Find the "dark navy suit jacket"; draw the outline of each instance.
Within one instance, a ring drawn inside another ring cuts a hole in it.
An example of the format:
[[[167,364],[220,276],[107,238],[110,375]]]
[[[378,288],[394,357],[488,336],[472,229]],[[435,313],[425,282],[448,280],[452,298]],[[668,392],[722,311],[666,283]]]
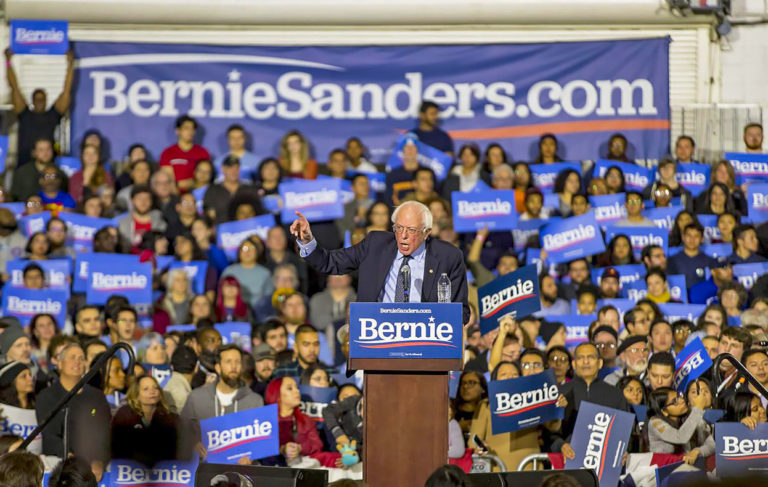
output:
[[[320,273],[334,275],[348,274],[353,271],[358,271],[357,302],[377,302],[384,286],[390,269],[398,252],[394,233],[377,231],[369,233],[361,242],[351,247],[332,250],[328,250],[318,246],[305,260]],[[425,243],[426,247],[425,266],[421,294],[421,302],[438,302],[437,283],[442,273],[446,273],[451,280],[452,302],[462,303],[464,324],[469,321],[469,313],[466,271],[462,252],[448,243],[436,239],[428,238]]]

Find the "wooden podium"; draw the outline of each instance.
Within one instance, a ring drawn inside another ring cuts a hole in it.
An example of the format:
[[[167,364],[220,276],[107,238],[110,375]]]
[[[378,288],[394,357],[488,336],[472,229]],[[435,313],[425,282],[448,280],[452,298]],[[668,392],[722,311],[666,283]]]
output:
[[[462,360],[441,358],[354,358],[351,352],[347,370],[364,370],[364,445],[362,458],[364,481],[368,487],[422,486],[435,469],[448,462],[448,401],[449,371],[462,369]],[[461,323],[453,328],[461,334]],[[356,335],[350,329],[350,341]],[[427,303],[436,306],[441,306],[436,303]]]

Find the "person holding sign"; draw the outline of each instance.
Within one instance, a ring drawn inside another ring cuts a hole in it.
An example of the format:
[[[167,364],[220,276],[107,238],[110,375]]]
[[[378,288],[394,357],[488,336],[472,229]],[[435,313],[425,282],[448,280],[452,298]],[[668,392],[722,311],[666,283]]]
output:
[[[301,395],[295,380],[289,377],[272,380],[266,390],[265,395],[267,404],[278,404],[278,413],[280,453],[284,462],[290,466],[299,463],[302,456],[310,456],[321,451],[322,447],[322,442],[319,437],[315,423],[308,417],[300,411]]]
[[[392,215],[393,233],[383,232],[371,232],[359,243],[351,247],[329,251],[319,246],[313,236],[307,219],[300,213],[296,211],[297,218],[290,227],[291,233],[296,237],[302,257],[320,273],[338,275],[346,274],[356,270],[366,279],[359,279],[357,295],[360,302],[438,302],[438,280],[444,272],[450,279],[450,302],[460,302],[463,306],[463,323],[468,323],[470,312],[467,297],[466,269],[462,252],[448,243],[428,237],[432,228],[432,214],[426,206],[415,201],[408,201],[397,207]]]
[[[654,453],[661,453],[670,454],[675,453],[679,446],[685,447],[696,432],[697,428],[704,423],[704,410],[707,406],[707,397],[703,394],[699,394],[696,388],[692,389],[690,394],[691,408],[689,409],[684,396],[678,394],[673,388],[659,388],[651,393],[649,400],[650,418],[648,431],[650,451]],[[701,447],[688,450],[682,459],[691,466],[700,455],[707,456],[712,455],[715,451],[713,438],[709,437]],[[687,415],[685,422],[681,419]]]

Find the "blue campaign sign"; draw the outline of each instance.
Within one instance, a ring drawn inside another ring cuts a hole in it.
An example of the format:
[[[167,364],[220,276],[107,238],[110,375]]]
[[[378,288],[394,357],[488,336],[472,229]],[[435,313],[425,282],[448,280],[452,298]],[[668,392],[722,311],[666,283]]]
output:
[[[440,103],[442,128],[457,141],[499,141],[507,152],[526,160],[534,159],[542,124],[556,123],[561,156],[569,160],[593,160],[596,151],[605,152],[606,128],[626,134],[630,158],[655,158],[669,151],[670,130],[668,37],[651,39],[510,44],[367,46],[228,46],[177,44],[79,42],[75,44],[79,74],[73,93],[72,142],[78,145],[88,128],[99,127],[104,138],[110,141],[112,159],[126,152],[138,135],[151,153],[160,153],[174,134],[173,120],[181,113],[191,113],[205,129],[198,142],[217,155],[228,150],[225,133],[234,118],[259,135],[254,153],[277,153],[280,136],[295,128],[311,139],[315,154],[326,155],[352,132],[362,139],[375,163],[387,162],[398,134],[414,128],[420,101],[431,98]],[[160,79],[179,89],[163,89]],[[142,92],[138,101],[131,95]]]
[[[594,166],[593,173],[593,177],[604,177],[607,170],[611,167],[618,167],[624,175],[626,191],[636,191],[640,192],[653,181],[653,170],[635,164],[603,159],[597,159]]]
[[[66,321],[69,292],[64,290],[44,289],[40,290],[36,289],[17,288],[8,286],[3,290],[2,301],[2,316],[16,316],[23,326],[27,326],[29,322],[36,314],[47,313],[55,317],[58,324],[61,328]]]
[[[710,176],[711,168],[708,164],[694,163],[678,163],[677,166],[676,178],[681,185],[690,192],[694,197],[699,196],[702,192],[708,188]]]
[[[415,144],[418,152],[418,162],[420,166],[427,167],[433,171],[437,180],[442,181],[448,175],[448,171],[452,164],[452,157],[437,149],[419,140],[417,136],[411,132],[400,136],[386,166],[387,173],[388,172],[403,165],[403,148],[408,143]]]
[[[613,224],[622,219],[627,218],[627,213],[625,205],[625,193],[612,194],[593,196],[589,196],[590,205],[598,222],[601,226],[605,227]]]
[[[643,216],[653,221],[655,225],[666,230],[671,232],[674,226],[674,220],[679,213],[685,209],[681,206],[672,206],[668,207],[646,209],[642,212]]]
[[[110,487],[183,487],[195,485],[195,475],[198,465],[197,459],[188,462],[174,461],[168,461],[158,462],[150,468],[137,462],[119,459],[112,459],[99,486]]]
[[[384,194],[386,191],[386,174],[377,172],[378,173],[373,173],[354,171],[347,171],[346,176],[351,181],[356,175],[361,174],[365,175],[368,178],[372,196],[373,194]]]
[[[735,278],[749,291],[760,277],[768,272],[768,262],[760,262],[762,263],[740,264],[733,265],[733,273]]]
[[[6,161],[8,150],[8,146],[9,142],[8,140],[8,136],[2,135],[0,138],[0,174],[5,172]]]
[[[191,191],[195,199],[197,213],[201,215],[204,213],[204,197],[209,185],[205,185],[205,186],[195,189]]]
[[[571,314],[558,316],[556,319],[565,324],[566,328],[566,346],[570,349],[581,343],[588,341],[588,329],[590,324],[598,318],[595,314],[587,315]],[[576,307],[572,305],[572,309],[576,309]]]
[[[640,258],[643,248],[648,245],[657,245],[662,247],[665,253],[668,247],[668,243],[669,231],[656,227],[609,226],[606,230],[605,241],[607,245],[616,235],[626,235],[630,240],[632,249],[636,259]]]
[[[18,225],[20,230],[25,237],[29,237],[36,232],[44,232],[47,224],[51,217],[50,210],[41,212],[25,216],[18,220]]]
[[[635,418],[634,414],[597,405],[582,400],[578,413],[572,436],[573,440],[571,444],[576,457],[572,460],[566,459],[565,469],[585,468],[594,470],[599,482],[599,487],[617,487],[623,463],[623,458],[631,433]]]
[[[703,313],[706,307],[705,305],[674,303],[659,303],[658,305],[660,310],[669,322],[671,323],[678,320],[683,319],[695,322],[699,316]]]
[[[697,215],[699,222],[704,228],[704,242],[711,242],[714,240],[722,238],[719,228],[717,226],[717,215]]]
[[[497,328],[502,317],[509,316],[513,318],[531,315],[541,309],[537,271],[536,265],[529,265],[499,277],[478,289],[478,297],[480,308],[480,327],[483,335]]]
[[[451,198],[453,214],[453,226],[455,231],[461,233],[474,233],[479,229],[485,227],[492,231],[511,230],[517,227],[517,213],[515,207],[515,193],[511,190],[491,190],[482,192],[471,192],[465,193],[457,191],[452,192]]]
[[[244,322],[226,322],[222,323],[218,323],[214,325],[215,329],[218,330],[222,337],[223,343],[226,344],[234,343],[243,350],[249,352],[251,351],[251,335],[252,327],[250,323]]]
[[[283,222],[292,222],[296,217],[295,212],[299,210],[310,222],[331,220],[343,217],[344,211],[342,197],[342,181],[335,178],[329,178],[313,181],[297,181],[279,184],[279,193],[284,203],[281,214]]]
[[[473,192],[480,192],[492,190],[493,189],[481,179],[478,179],[477,181],[470,191]]]
[[[78,293],[85,293],[88,286],[89,276],[89,271],[93,263],[98,262],[107,264],[112,263],[123,266],[128,266],[140,263],[138,255],[121,254],[99,253],[77,253],[75,259],[75,263],[73,277],[73,292]]]
[[[275,217],[269,213],[244,220],[228,222],[218,225],[217,230],[217,244],[226,254],[228,258],[232,261],[236,260],[237,250],[242,241],[253,235],[257,235],[263,240],[265,240],[269,229],[275,226]]]
[[[579,258],[597,254],[604,251],[605,247],[600,229],[594,215],[589,213],[584,215],[567,218],[559,222],[548,224],[540,230],[540,237],[542,249],[547,251],[549,261],[553,263],[564,263]]]
[[[599,309],[604,306],[611,305],[617,308],[622,324],[624,314],[635,307],[635,303],[632,299],[616,298],[614,299],[598,299],[596,305],[596,309],[600,310]]]
[[[349,350],[350,358],[437,358],[458,359],[462,358],[462,319],[460,303],[350,303],[350,327]]]
[[[574,170],[581,176],[581,162],[559,162],[561,163],[543,164],[533,164],[529,166],[534,185],[543,192],[554,192],[555,186],[555,180],[560,172],[568,170]]]
[[[722,409],[706,409],[704,412],[703,419],[708,423],[713,424],[718,422],[724,416],[726,411]]]
[[[699,336],[686,345],[677,355],[675,361],[675,368],[674,385],[678,392],[684,393],[689,383],[694,381],[711,367],[713,363],[709,355],[700,338]]]
[[[768,423],[759,422],[753,431],[741,423],[715,423],[716,467],[718,477],[744,477],[750,475],[765,475],[768,462],[768,443],[765,439],[768,435]]]
[[[765,182],[768,178],[768,154],[726,152],[723,157],[730,161],[734,169],[737,185],[755,181],[760,182]]]
[[[171,376],[172,372],[170,365],[166,364],[152,364],[142,363],[141,366],[146,372],[157,380],[161,388],[164,388]]]
[[[153,302],[152,295],[152,263],[118,262],[101,259],[97,259],[89,265],[86,292],[86,299],[89,304],[105,305],[109,297],[116,294],[124,296],[133,304],[148,304]]]
[[[556,406],[557,401],[560,394],[554,374],[552,370],[547,371],[530,376],[498,381],[490,381],[489,390],[492,433],[496,435],[534,427],[551,420],[562,419],[564,415],[564,409]]]
[[[723,256],[727,257],[733,253],[733,249],[732,244],[728,243],[722,243],[718,244],[710,244],[701,246],[702,252],[714,258],[717,258]]]
[[[279,454],[279,438],[277,405],[273,404],[259,408],[252,409],[201,420],[200,424],[203,443],[208,453],[206,460],[210,463],[236,464],[239,459],[244,457],[254,460]]]
[[[747,188],[748,208],[748,215],[751,222],[757,224],[768,221],[768,183],[764,184],[749,184]]]
[[[685,303],[688,303],[687,289],[685,275],[668,275],[667,280],[671,297],[675,300]],[[633,282],[622,285],[622,292],[625,297],[635,302],[646,297],[647,293],[647,286],[645,280],[638,280]]]
[[[307,385],[299,385],[299,389],[301,394],[301,399],[300,410],[306,415],[318,423],[323,423],[323,411],[327,405],[336,400],[339,391],[334,387],[315,387]]]
[[[5,203],[0,203],[0,208],[4,208],[9,210],[14,216],[18,220],[23,217],[26,210],[26,202],[7,202]]]
[[[67,224],[68,229],[67,238],[67,245],[72,247],[78,252],[87,251],[91,251],[93,247],[93,240],[95,233],[102,228],[108,226],[113,226],[111,219],[92,217],[80,214],[67,212],[61,212],[58,217]]]
[[[621,287],[638,281],[642,281],[646,274],[646,269],[644,265],[640,264],[631,264],[627,265],[612,266],[619,273],[620,285]],[[606,268],[594,268],[590,270],[592,282],[598,285],[600,284],[602,275]]]
[[[183,325],[171,325],[167,326],[166,331],[170,333],[171,332],[178,331],[183,333],[196,330],[196,325],[192,324],[185,324]]]
[[[23,20],[18,19],[10,21],[10,48],[14,54],[53,55],[61,55],[66,53],[69,48],[68,37],[68,22],[64,21],[34,20]]]
[[[81,169],[82,163],[79,158],[75,157],[65,156],[60,156],[55,159],[55,163],[67,176],[71,178],[75,173]]]
[[[512,230],[514,244],[516,252],[521,252],[528,248],[527,241],[534,240],[538,241],[540,229],[545,225],[563,220],[559,217],[551,218],[545,219],[518,220],[516,228]]]
[[[62,259],[52,259],[40,261],[32,261],[24,259],[16,259],[7,262],[6,273],[10,274],[10,284],[14,287],[23,287],[23,271],[26,266],[33,263],[41,267],[45,275],[45,281],[46,287],[53,289],[69,291],[71,282],[72,270],[72,261],[67,257]]]
[[[169,265],[169,270],[178,269],[184,270],[192,284],[192,289],[195,294],[204,294],[208,269],[208,261],[196,261],[184,262],[174,261]]]

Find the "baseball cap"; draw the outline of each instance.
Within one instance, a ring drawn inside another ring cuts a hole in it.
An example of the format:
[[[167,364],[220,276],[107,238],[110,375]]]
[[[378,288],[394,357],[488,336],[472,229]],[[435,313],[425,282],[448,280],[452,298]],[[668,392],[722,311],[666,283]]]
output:
[[[644,335],[634,335],[626,338],[622,342],[618,348],[617,353],[619,355],[633,345],[640,343],[647,344],[648,337]]]
[[[724,256],[720,256],[715,259],[714,265],[713,263],[711,267],[713,269],[718,269],[727,267],[731,265],[731,264],[728,260],[728,258]]]
[[[240,164],[240,160],[236,157],[231,155],[228,155],[222,162],[223,167],[224,166],[231,166],[238,165]]]
[[[614,278],[618,280],[620,280],[620,276],[618,272],[615,268],[611,267],[607,267],[603,272],[601,279],[610,278]]]
[[[270,346],[265,343],[261,343],[256,347],[252,353],[253,357],[256,362],[266,359],[275,359],[275,355]]]

